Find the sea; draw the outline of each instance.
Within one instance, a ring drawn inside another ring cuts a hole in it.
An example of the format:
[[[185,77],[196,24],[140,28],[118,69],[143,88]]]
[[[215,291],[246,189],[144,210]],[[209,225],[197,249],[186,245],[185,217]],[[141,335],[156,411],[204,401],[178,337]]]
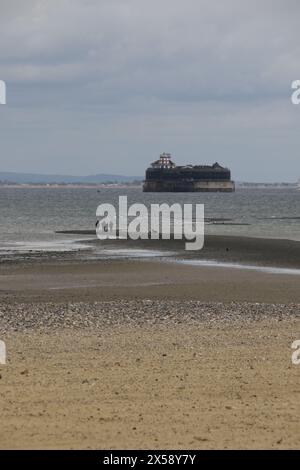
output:
[[[107,250],[104,243],[89,243],[96,236],[77,234],[59,234],[58,231],[95,230],[96,210],[99,204],[110,203],[118,207],[118,196],[127,196],[129,205],[136,203],[143,203],[149,208],[152,203],[204,204],[206,222],[205,227],[205,234],[226,235],[271,238],[280,238],[300,241],[300,191],[295,188],[257,188],[237,189],[235,193],[143,193],[141,188],[77,188],[68,187],[62,188],[6,188],[0,188],[0,258],[5,259],[12,257],[23,256],[27,253],[63,253],[80,252],[83,256],[108,257],[112,256],[143,257],[161,255],[157,251],[133,249],[129,250]]]

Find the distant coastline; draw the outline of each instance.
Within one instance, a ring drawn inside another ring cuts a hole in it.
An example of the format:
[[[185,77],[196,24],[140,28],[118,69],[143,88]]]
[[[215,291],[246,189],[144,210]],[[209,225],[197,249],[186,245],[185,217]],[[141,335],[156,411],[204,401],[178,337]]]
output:
[[[111,182],[105,183],[19,183],[1,182],[0,180],[0,188],[10,188],[21,189],[19,188],[28,189],[64,189],[68,188],[73,189],[88,189],[120,188],[137,188],[142,187],[142,182],[138,182],[110,183]]]
[[[291,188],[297,188],[299,183],[275,182],[268,183],[264,182],[236,182],[236,187],[239,188],[262,188],[266,189],[271,188],[284,188],[282,189]]]
[[[98,189],[105,188],[141,188],[143,183],[142,180],[138,180],[130,182],[94,182],[88,183],[82,182],[76,182],[72,183],[64,182],[26,182],[0,181],[0,188],[22,188],[26,189],[45,188],[57,189],[72,188],[87,188],[85,189],[94,188]],[[266,189],[298,189],[298,183],[287,183],[283,182],[265,183],[241,182],[236,182],[236,189],[257,189],[261,188]]]
[[[7,188],[55,188],[125,188],[130,187],[135,188],[142,187],[144,180],[144,176],[136,176],[100,173],[95,175],[79,176],[59,174],[42,174],[24,173],[0,171],[0,188]],[[235,183],[236,188],[298,188],[298,182],[264,182],[242,181],[237,180]]]
[[[60,184],[64,185],[71,184],[79,185],[83,184],[92,185],[106,183],[114,184],[115,183],[131,183],[142,182],[143,178],[142,176],[138,176],[101,173],[90,175],[77,175],[55,174],[22,173],[16,172],[10,172],[0,171],[0,183],[8,185],[13,184],[28,184],[33,185]]]

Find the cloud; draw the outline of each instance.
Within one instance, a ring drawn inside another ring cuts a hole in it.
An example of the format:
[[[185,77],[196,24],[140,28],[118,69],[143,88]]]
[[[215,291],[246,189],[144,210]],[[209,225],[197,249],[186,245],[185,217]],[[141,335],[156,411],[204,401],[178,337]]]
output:
[[[7,134],[4,140],[12,156],[21,153],[11,141],[12,133],[11,121],[15,119],[14,131],[26,129],[26,148],[31,152],[41,152],[42,144],[34,131],[44,125],[44,132],[50,132],[57,140],[57,146],[51,145],[51,162],[48,150],[43,149],[38,172],[46,168],[50,171],[73,170],[81,173],[84,169],[78,150],[78,137],[81,151],[85,150],[92,171],[97,171],[98,161],[108,164],[102,153],[115,157],[115,164],[109,158],[110,172],[117,164],[125,172],[142,172],[144,167],[154,156],[140,151],[152,141],[151,151],[157,153],[170,147],[187,152],[180,159],[196,160],[206,155],[214,159],[222,150],[221,143],[235,152],[252,145],[257,153],[263,129],[272,130],[274,135],[281,131],[282,141],[276,144],[275,154],[286,146],[296,145],[296,130],[297,111],[289,105],[290,83],[300,75],[297,59],[300,55],[300,42],[298,22],[300,6],[298,1],[227,0],[223,2],[204,0],[154,0],[150,2],[142,0],[13,0],[1,6],[0,78],[7,80],[11,91],[11,115],[4,124]],[[245,180],[250,169],[249,163],[241,164],[241,156],[233,155],[229,152],[224,156]],[[266,161],[266,177],[272,156],[264,153],[273,149],[272,142],[264,142],[261,158]],[[59,136],[63,128],[67,137],[74,128],[77,133],[75,139],[66,142]],[[237,149],[234,139],[242,133],[244,140]],[[26,157],[30,170],[37,158]],[[119,154],[122,150],[128,157],[126,164]],[[208,134],[212,141],[200,139]],[[225,135],[217,146],[218,136]],[[272,178],[281,176],[273,171]],[[15,159],[16,168],[21,160]],[[71,164],[70,157],[75,154]]]

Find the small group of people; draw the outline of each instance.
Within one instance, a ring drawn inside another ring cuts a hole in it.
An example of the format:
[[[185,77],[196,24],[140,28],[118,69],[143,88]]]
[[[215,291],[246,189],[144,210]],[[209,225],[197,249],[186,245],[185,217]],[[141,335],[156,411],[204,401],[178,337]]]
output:
[[[97,231],[103,232],[105,233],[112,232],[114,225],[112,221],[107,222],[106,220],[97,220],[95,226]]]

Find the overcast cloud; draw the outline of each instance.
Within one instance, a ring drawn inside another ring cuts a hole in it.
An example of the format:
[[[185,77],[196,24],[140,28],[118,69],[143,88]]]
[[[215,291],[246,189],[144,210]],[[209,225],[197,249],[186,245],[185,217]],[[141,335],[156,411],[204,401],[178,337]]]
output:
[[[300,175],[299,143],[300,127],[300,106],[291,105],[291,81],[300,78],[300,4],[298,0],[220,0],[0,0],[0,78],[7,83],[7,106],[0,106],[0,171],[83,174],[110,173],[142,175],[146,166],[163,151],[171,152],[177,163],[211,163],[217,161],[231,167],[234,178],[238,180],[270,181],[275,180],[295,181]]]

